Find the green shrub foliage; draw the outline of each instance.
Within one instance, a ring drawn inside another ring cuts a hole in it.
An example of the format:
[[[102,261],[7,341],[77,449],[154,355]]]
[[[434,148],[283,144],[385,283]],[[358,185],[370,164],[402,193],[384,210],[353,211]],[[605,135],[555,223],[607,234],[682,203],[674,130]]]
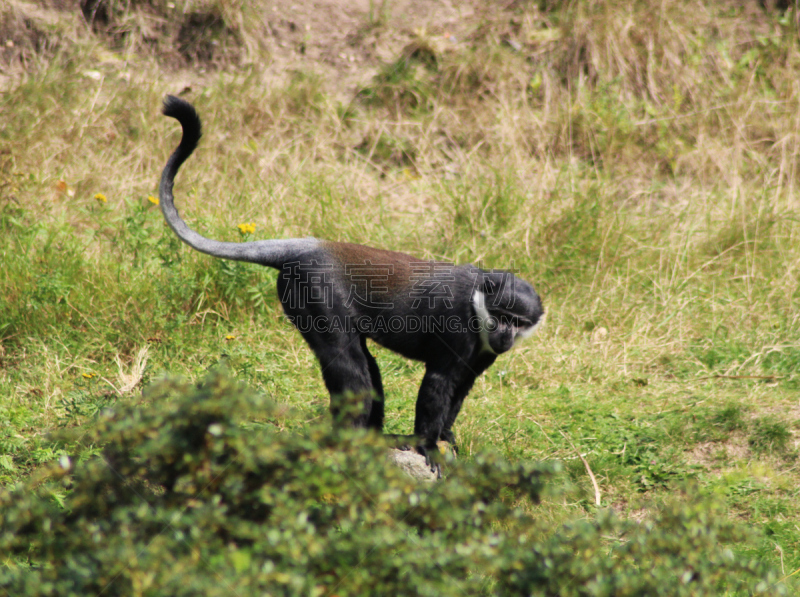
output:
[[[319,427],[300,433],[281,430],[286,416],[260,397],[218,373],[197,387],[170,380],[152,386],[139,402],[99,413],[97,422],[80,440],[85,452],[33,475],[23,484],[0,495],[0,589],[15,596],[153,595],[287,596],[328,595],[553,595],[576,596],[781,594],[769,572],[730,548],[743,538],[710,506],[701,503],[673,504],[643,523],[621,520],[609,512],[556,529],[537,518],[535,504],[558,465],[513,463],[490,453],[452,466],[444,480],[436,483],[417,483],[389,464],[380,438],[360,432]]]

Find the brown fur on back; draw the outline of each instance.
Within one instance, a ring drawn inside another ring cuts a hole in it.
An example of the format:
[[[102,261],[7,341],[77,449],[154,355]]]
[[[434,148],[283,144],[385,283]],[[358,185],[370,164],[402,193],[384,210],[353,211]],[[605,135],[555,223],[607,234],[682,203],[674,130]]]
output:
[[[425,262],[421,259],[399,252],[379,249],[351,243],[327,241],[321,241],[322,248],[333,256],[336,261],[336,266],[344,272],[347,265],[356,269],[360,266],[366,266],[368,262],[373,267],[380,268],[384,266],[388,274],[385,284],[390,293],[395,293],[408,288],[411,284],[412,269],[410,264]],[[344,277],[350,277],[346,273]]]

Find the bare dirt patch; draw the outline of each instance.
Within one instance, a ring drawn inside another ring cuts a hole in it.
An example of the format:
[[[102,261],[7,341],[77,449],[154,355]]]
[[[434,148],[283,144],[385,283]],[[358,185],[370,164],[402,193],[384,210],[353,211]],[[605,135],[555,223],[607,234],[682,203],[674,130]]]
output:
[[[371,78],[381,64],[395,59],[412,38],[421,35],[446,38],[449,43],[455,43],[477,27],[481,6],[478,2],[429,2],[421,0],[401,0],[394,2],[371,2],[367,0],[278,0],[250,5],[238,12],[208,2],[162,3],[142,1],[120,3],[109,0],[75,0],[27,2],[12,0],[0,12],[0,70],[24,66],[36,53],[73,43],[90,31],[115,50],[155,55],[165,68],[177,69],[192,65],[201,69],[260,63],[268,77],[282,77],[296,71],[311,72],[321,77],[330,91],[350,95]]]
[[[698,465],[708,469],[717,469],[726,463],[744,461],[750,460],[751,452],[746,439],[743,437],[733,437],[725,442],[704,442],[697,445],[686,453],[687,461],[690,465]]]
[[[0,71],[4,76],[10,67],[26,69],[40,55],[47,56],[66,42],[77,40],[77,32],[81,26],[80,12],[73,7],[69,8],[64,5],[70,4],[57,2],[36,4],[17,0],[12,0],[0,7]]]
[[[462,33],[474,27],[478,3],[462,2],[429,2],[421,0],[410,0],[382,3],[357,0],[346,2],[339,0],[276,0],[271,5],[270,11],[268,44],[271,58],[269,69],[273,74],[294,70],[310,70],[322,76],[331,88],[350,94],[373,75],[378,65],[395,59],[404,47],[417,35],[423,32],[433,36],[445,36],[457,40]]]

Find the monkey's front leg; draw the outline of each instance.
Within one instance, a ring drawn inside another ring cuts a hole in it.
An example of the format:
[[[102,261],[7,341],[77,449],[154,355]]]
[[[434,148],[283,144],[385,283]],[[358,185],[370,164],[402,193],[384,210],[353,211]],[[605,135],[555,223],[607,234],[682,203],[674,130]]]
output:
[[[481,375],[486,369],[494,363],[496,355],[484,352],[478,354],[466,367],[466,369],[460,377],[460,381],[450,402],[450,407],[445,422],[444,427],[440,435],[440,439],[449,443],[455,454],[458,454],[458,447],[456,443],[455,435],[452,428],[465,398],[472,388],[477,377]]]
[[[464,377],[470,377],[474,380],[474,375],[460,367],[428,366],[421,385],[416,405],[416,413],[414,434],[418,439],[417,451],[426,458],[426,462],[437,475],[441,478],[441,468],[439,463],[440,455],[437,444],[445,429],[452,402],[456,395],[457,389],[467,381]]]

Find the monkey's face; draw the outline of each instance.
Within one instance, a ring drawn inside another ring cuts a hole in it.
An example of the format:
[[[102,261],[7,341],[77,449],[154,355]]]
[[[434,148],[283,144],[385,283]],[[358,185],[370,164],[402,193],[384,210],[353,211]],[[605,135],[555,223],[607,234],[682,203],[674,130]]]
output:
[[[540,298],[532,286],[509,272],[483,272],[483,281],[473,295],[473,304],[480,323],[480,333],[484,349],[497,354],[508,351],[518,342],[530,337],[543,320],[544,312]]]

